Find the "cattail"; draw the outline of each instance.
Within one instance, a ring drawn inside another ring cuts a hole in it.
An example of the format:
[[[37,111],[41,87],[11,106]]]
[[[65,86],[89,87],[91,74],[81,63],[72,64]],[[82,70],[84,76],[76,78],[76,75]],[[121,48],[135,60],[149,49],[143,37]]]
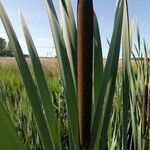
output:
[[[77,26],[78,24],[77,43],[78,53],[77,57],[78,63],[78,99],[79,119],[79,125],[80,139],[80,143],[81,149],[88,149],[89,144],[90,142],[91,122],[91,115],[92,95],[92,70],[93,50],[93,4],[92,0],[78,0],[78,11],[77,22],[78,20]]]
[[[144,91],[142,105],[142,115],[141,113],[142,117],[142,134],[145,135],[146,129],[146,122],[147,114],[147,110],[148,96],[148,85],[145,85],[144,87]]]

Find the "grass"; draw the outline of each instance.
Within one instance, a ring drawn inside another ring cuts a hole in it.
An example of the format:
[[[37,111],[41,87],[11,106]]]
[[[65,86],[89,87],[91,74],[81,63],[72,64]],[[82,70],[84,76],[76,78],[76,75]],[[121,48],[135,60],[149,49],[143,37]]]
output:
[[[59,73],[59,69],[58,62],[57,58],[40,58],[40,60],[44,69],[44,72],[50,76],[53,75],[58,75]],[[0,57],[0,66],[9,66],[13,68],[13,67],[17,67],[17,63],[15,59],[15,57]],[[32,68],[31,59],[32,58],[26,58],[26,60],[30,68]]]
[[[0,100],[3,104],[7,111],[13,123],[20,138],[26,147],[30,149],[42,149],[42,144],[39,136],[37,127],[35,125],[35,121],[27,94],[21,76],[17,67],[13,67],[8,65],[9,66],[0,66],[0,74],[1,78],[0,83]],[[135,67],[135,63],[132,59],[129,65],[133,66],[133,77],[135,77],[134,81],[137,86],[136,88],[132,88],[133,85],[130,86],[131,98],[130,105],[128,109],[127,132],[128,138],[127,143],[127,147],[131,146],[132,148],[139,147],[146,147],[148,143],[149,139],[149,129],[148,125],[149,119],[148,120],[149,114],[147,110],[146,121],[146,127],[144,130],[144,134],[141,124],[143,118],[142,116],[143,104],[142,104],[144,93],[144,84],[139,82],[139,78],[143,78],[142,74],[138,69],[134,69]],[[45,73],[46,79],[48,83],[49,91],[53,96],[53,102],[59,123],[61,131],[60,130],[62,149],[68,148],[69,142],[69,136],[68,129],[69,131],[68,120],[68,116],[66,108],[66,103],[64,99],[64,93],[61,81],[59,76],[49,76],[46,70]],[[123,104],[121,100],[122,94],[121,95],[122,87],[122,67],[120,67],[117,74],[117,78],[115,94],[113,101],[113,109],[111,115],[111,119],[109,123],[108,132],[108,147],[110,150],[114,146],[117,150],[121,146],[122,140],[120,133],[122,132],[122,113],[123,109],[122,108]],[[136,60],[139,68],[141,64],[145,64],[142,59]],[[133,114],[133,106],[135,113],[137,114]],[[149,100],[148,103],[147,109],[148,109],[149,105]],[[138,142],[140,138],[141,144]],[[140,109],[141,113],[137,110]],[[133,82],[131,78],[129,79]],[[134,94],[134,89],[136,91]],[[139,143],[138,145],[135,144]]]
[[[32,111],[27,94],[26,95],[26,90],[24,85],[19,71],[17,67],[15,65],[14,67],[7,65],[9,66],[0,66],[0,74],[1,78],[0,83],[0,100],[6,109],[16,129],[19,136],[22,140],[23,142],[28,148],[33,149],[42,148],[41,140],[37,131],[37,127],[35,126],[35,122]],[[46,71],[46,77],[50,94],[53,95],[53,102],[57,116],[58,119],[62,118],[61,119],[60,126],[62,126],[61,135],[62,141],[62,145],[67,145],[68,131],[68,124],[67,120],[66,107],[64,102],[63,91],[60,80],[60,77],[55,75],[56,76],[50,76]]]

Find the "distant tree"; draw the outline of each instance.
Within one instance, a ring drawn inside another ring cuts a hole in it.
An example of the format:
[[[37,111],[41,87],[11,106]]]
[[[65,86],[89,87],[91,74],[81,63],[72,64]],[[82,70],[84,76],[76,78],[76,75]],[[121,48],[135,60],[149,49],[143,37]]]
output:
[[[13,53],[12,49],[10,45],[10,43],[9,41],[6,47],[5,46],[4,53],[3,51],[4,56],[10,56],[10,57],[14,56]]]
[[[7,45],[7,44],[6,40],[0,37],[0,55],[3,56],[3,53]]]
[[[8,56],[12,57],[13,55],[13,53],[9,42],[7,43],[5,39],[1,38],[0,39],[0,56],[5,57],[3,56]]]

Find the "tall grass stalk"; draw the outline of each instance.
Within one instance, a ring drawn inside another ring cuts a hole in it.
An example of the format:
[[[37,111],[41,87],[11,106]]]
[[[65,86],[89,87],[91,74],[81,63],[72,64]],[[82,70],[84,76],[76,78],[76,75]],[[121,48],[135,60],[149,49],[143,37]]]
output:
[[[144,87],[143,94],[142,105],[142,109],[141,113],[142,111],[141,117],[142,115],[142,124],[141,126],[142,130],[141,128],[142,132],[142,135],[145,135],[147,124],[147,112],[148,98],[148,85],[145,85]]]

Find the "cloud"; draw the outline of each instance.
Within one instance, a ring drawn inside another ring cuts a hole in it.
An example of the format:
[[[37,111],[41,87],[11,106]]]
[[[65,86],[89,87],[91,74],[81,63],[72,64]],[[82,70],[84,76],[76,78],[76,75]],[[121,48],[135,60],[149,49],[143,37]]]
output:
[[[53,39],[45,38],[38,38],[34,40],[34,43],[36,47],[38,53],[40,57],[55,57],[56,55],[54,44]],[[28,54],[28,52],[25,40],[21,40],[19,41],[24,53],[27,54]]]
[[[0,33],[0,37],[4,38],[7,42],[8,40],[8,38],[6,33]]]

